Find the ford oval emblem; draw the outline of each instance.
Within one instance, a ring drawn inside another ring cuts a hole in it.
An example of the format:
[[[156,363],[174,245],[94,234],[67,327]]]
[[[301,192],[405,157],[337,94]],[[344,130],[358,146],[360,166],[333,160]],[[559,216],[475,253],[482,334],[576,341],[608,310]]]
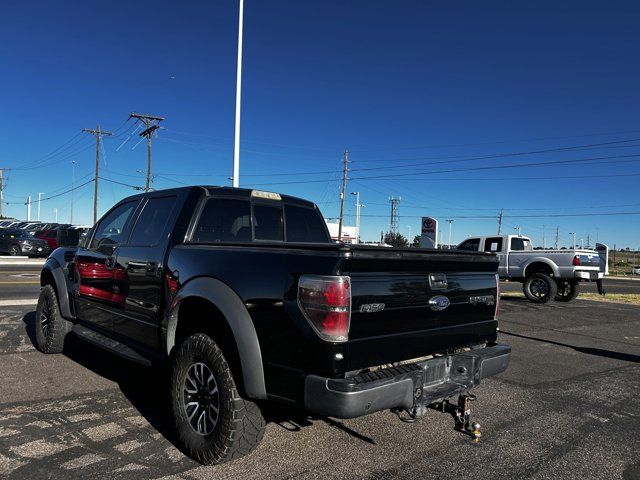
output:
[[[450,301],[447,297],[443,296],[436,296],[429,299],[429,305],[432,310],[437,311],[441,311],[445,309],[450,305]]]

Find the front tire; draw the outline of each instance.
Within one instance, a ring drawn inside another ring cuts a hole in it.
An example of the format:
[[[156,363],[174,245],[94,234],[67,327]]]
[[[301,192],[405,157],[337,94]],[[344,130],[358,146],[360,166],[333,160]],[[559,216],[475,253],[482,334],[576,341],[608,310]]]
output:
[[[558,285],[558,289],[554,299],[557,301],[566,302],[570,302],[576,299],[579,293],[579,284],[576,282],[564,282]]]
[[[173,359],[171,371],[171,402],[177,436],[185,451],[190,457],[203,464],[219,464],[246,455],[256,448],[263,437],[266,424],[259,407],[253,402],[240,395],[230,367],[221,350],[211,337],[200,333],[187,338],[179,347]]]
[[[35,329],[36,345],[41,352],[49,354],[63,352],[66,338],[72,328],[72,323],[63,318],[59,310],[57,295],[55,290],[52,285],[45,285],[41,290],[36,311]]]
[[[542,304],[547,303],[555,297],[557,292],[557,284],[549,275],[542,273],[534,273],[526,278],[523,287],[523,292],[528,299],[532,302]]]
[[[20,256],[22,252],[21,253],[21,248],[17,245],[11,245],[9,249],[9,255],[12,256]]]

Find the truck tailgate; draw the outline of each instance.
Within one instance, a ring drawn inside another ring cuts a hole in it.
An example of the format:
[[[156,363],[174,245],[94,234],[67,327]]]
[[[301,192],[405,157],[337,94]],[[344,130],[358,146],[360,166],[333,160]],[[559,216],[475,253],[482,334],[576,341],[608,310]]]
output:
[[[481,253],[452,252],[377,248],[373,249],[354,249],[350,266],[352,297],[351,323],[348,346],[348,366],[351,370],[400,361],[482,342],[495,340],[497,324],[495,313],[497,260],[495,256]],[[431,273],[446,280],[446,286],[429,280]]]

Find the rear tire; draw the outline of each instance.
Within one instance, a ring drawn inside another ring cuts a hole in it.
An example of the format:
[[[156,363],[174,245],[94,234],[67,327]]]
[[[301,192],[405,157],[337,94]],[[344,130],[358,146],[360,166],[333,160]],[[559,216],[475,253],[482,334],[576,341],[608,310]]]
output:
[[[35,329],[36,345],[39,350],[44,353],[50,354],[63,352],[66,338],[72,328],[72,323],[63,318],[59,310],[57,295],[55,290],[52,285],[45,285],[41,290],[36,311]]]
[[[526,297],[532,302],[542,304],[547,303],[555,297],[557,292],[557,284],[549,275],[542,273],[534,273],[526,278],[523,287],[523,291]]]
[[[563,282],[558,285],[557,293],[554,298],[557,301],[566,302],[570,302],[576,299],[579,293],[579,286],[578,282]]]
[[[17,245],[11,245],[9,249],[9,255],[12,256],[20,256],[22,252],[21,253],[21,248]]]
[[[266,423],[258,406],[253,402],[242,397],[239,392],[230,367],[221,350],[211,337],[200,333],[187,338],[179,347],[173,359],[171,370],[171,398],[173,414],[177,436],[184,450],[190,457],[203,464],[218,464],[244,456],[257,447],[263,437]]]

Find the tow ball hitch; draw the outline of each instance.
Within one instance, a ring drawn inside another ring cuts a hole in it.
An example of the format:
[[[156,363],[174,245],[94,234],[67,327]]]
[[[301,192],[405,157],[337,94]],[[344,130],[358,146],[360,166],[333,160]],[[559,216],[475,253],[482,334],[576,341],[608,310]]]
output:
[[[448,399],[433,404],[431,407],[443,412],[451,414],[455,422],[455,429],[470,436],[472,439],[473,443],[479,443],[481,432],[479,423],[471,420],[471,412],[470,403],[476,400],[476,396],[472,394],[464,394],[459,395],[457,404],[452,402]]]
[[[481,437],[480,423],[471,420],[471,414],[470,403],[476,400],[476,396],[472,394],[464,394],[459,395],[457,404],[448,399],[425,406],[417,406],[411,411],[404,410],[408,416],[402,416],[400,409],[391,410],[397,415],[400,420],[411,424],[426,413],[427,408],[431,408],[444,413],[449,413],[454,418],[455,424],[455,429],[471,437],[474,444],[478,444]]]

